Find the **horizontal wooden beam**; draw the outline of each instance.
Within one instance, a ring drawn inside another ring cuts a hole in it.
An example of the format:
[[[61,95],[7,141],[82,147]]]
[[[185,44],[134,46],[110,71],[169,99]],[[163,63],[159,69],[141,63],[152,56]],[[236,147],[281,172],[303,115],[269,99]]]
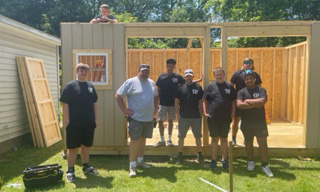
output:
[[[314,21],[263,21],[261,22],[233,22],[215,23],[209,23],[209,25],[214,27],[215,25],[219,25],[229,27],[248,27],[253,26],[251,27],[260,26],[311,26]]]
[[[269,150],[270,157],[294,157],[298,156],[307,157],[318,157],[320,153],[320,149],[312,148],[309,149],[305,148],[278,148],[271,147]],[[89,150],[91,154],[102,155],[129,155],[129,149],[127,145],[123,147],[93,147]],[[145,151],[145,155],[163,155],[176,156],[178,153],[178,146],[170,147],[163,147],[155,148],[152,146],[147,146]],[[182,153],[186,156],[196,156],[197,151],[195,146],[185,146]],[[234,147],[234,157],[246,157],[246,152],[244,147]],[[202,146],[204,157],[211,157],[211,150],[210,146]],[[254,149],[254,154],[257,158],[259,155],[259,150],[256,146]],[[220,148],[219,146],[218,155],[221,155]]]
[[[252,26],[248,27],[242,26],[244,27],[227,27],[227,32],[226,32],[228,37],[267,37],[286,36],[307,36],[311,35],[311,26]]]
[[[296,47],[304,45],[307,45],[307,41],[303,41],[305,42],[302,42],[295,44],[285,47],[285,49],[295,48]]]
[[[154,38],[173,38],[175,37],[180,38],[182,37],[189,38],[189,37],[193,38],[203,37],[205,34],[205,28],[203,27],[169,27],[165,28],[155,27],[145,27],[143,28],[126,28],[126,36],[128,37],[149,38],[147,37]]]

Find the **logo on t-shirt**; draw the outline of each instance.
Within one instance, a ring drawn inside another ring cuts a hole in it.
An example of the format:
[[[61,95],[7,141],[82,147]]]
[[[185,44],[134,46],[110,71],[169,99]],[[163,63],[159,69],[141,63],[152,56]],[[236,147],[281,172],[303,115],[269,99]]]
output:
[[[88,87],[88,91],[91,93],[93,93],[93,91],[92,87]]]
[[[176,83],[178,82],[178,78],[172,78],[172,80],[175,84]]]
[[[225,90],[226,94],[230,94],[231,92],[231,90],[226,88]]]
[[[259,93],[253,93],[253,97],[256,99],[257,98],[259,98]]]
[[[196,89],[192,89],[193,94],[198,94],[198,90]]]

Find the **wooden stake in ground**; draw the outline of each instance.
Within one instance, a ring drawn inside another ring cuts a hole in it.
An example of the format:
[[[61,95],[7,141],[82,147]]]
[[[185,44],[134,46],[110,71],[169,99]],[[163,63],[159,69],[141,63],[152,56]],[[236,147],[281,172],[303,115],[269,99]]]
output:
[[[232,141],[229,141],[229,191],[232,192],[233,192],[233,148]]]

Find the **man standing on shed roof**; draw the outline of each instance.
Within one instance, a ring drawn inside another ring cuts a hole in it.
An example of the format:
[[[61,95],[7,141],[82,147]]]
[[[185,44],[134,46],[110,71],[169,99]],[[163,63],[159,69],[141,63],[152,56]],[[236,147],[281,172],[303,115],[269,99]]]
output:
[[[93,174],[98,174],[98,171],[93,168],[89,163],[89,148],[93,145],[94,131],[96,126],[97,118],[97,103],[98,97],[94,87],[92,84],[86,81],[86,78],[88,74],[89,68],[88,64],[79,63],[76,68],[77,75],[78,79],[68,82],[64,88],[60,100],[63,105],[63,124],[66,130],[67,155],[68,169],[66,173],[66,179],[69,183],[75,181],[75,171],[74,167],[79,149],[80,148],[81,159],[83,164],[83,168],[82,169],[84,173]]]
[[[139,68],[138,76],[126,80],[123,84],[118,90],[115,96],[116,99],[120,108],[125,115],[128,116],[129,126],[130,143],[129,150],[129,176],[132,177],[136,175],[137,171],[136,172],[137,167],[150,168],[150,166],[144,163],[143,159],[145,146],[146,142],[146,138],[152,138],[154,121],[153,121],[156,110],[157,112],[158,102],[158,93],[155,82],[148,78],[150,73],[150,66],[146,64],[141,64]],[[128,107],[125,106],[123,97],[127,97],[128,101]]]
[[[109,9],[109,5],[105,4],[102,4],[100,7],[100,14],[94,17],[95,18],[91,20],[90,23],[102,23],[100,22],[105,23],[109,22],[112,23],[116,23],[118,22],[115,16],[109,14],[110,10]]]

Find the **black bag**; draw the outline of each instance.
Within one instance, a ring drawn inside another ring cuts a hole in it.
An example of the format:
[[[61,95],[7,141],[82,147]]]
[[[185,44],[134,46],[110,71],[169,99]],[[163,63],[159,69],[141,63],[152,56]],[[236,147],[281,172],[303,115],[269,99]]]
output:
[[[50,164],[48,165],[39,166],[33,167],[27,167],[23,172],[24,176],[23,177],[23,181],[26,188],[31,188],[42,187],[58,183],[58,181],[62,180],[63,175],[64,171],[60,170],[61,166],[58,164]]]

